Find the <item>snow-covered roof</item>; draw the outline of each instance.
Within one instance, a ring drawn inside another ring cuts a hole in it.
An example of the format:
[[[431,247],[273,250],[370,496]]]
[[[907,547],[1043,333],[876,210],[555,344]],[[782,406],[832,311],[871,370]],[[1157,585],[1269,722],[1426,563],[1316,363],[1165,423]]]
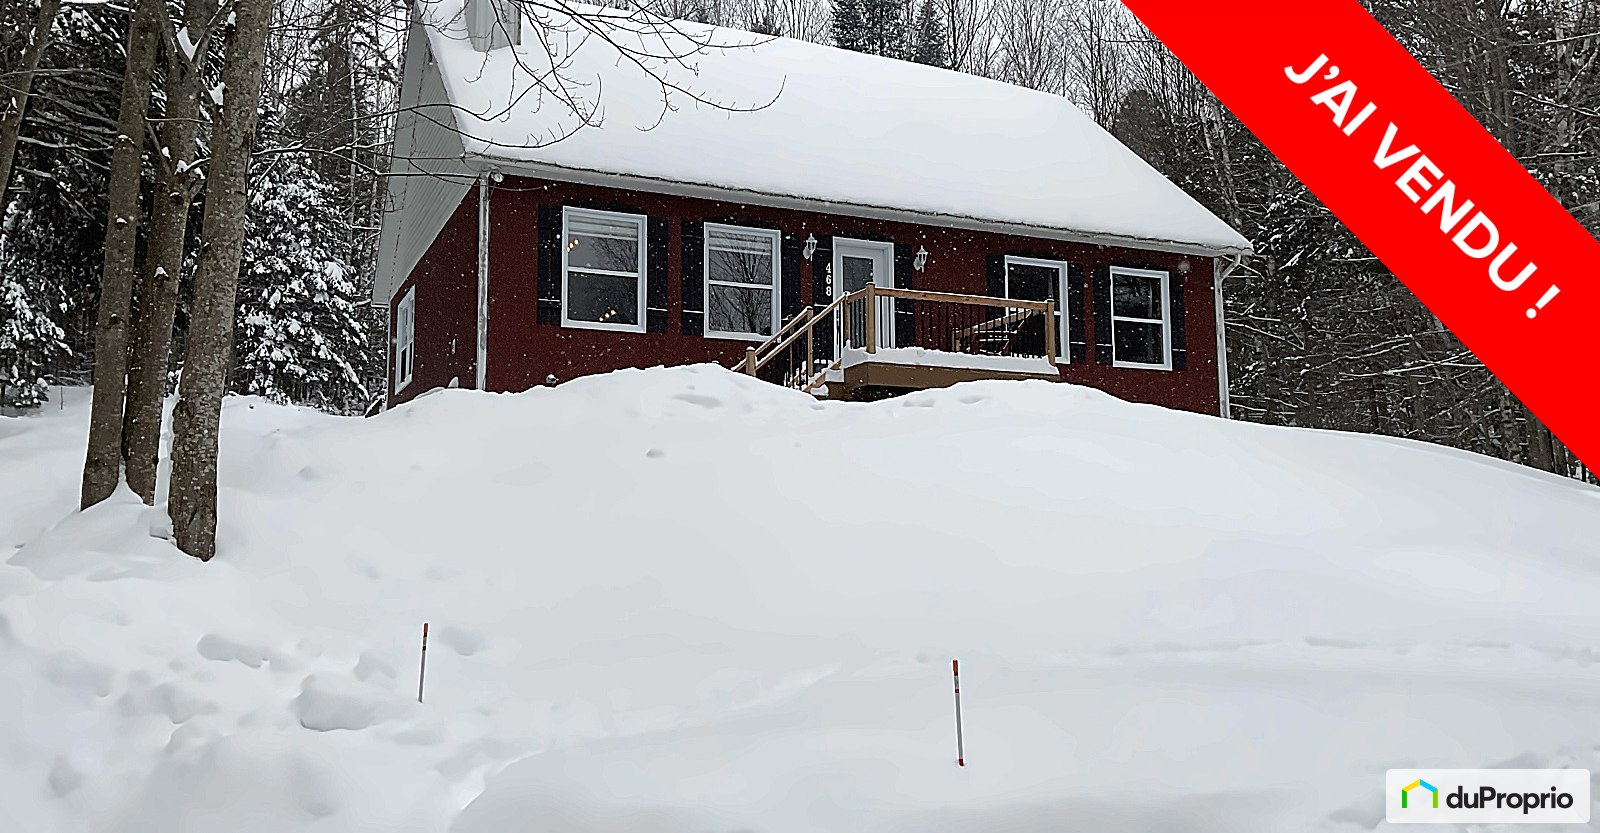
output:
[[[595,22],[600,10],[582,6],[582,17],[529,4],[519,45],[477,51],[469,38],[463,0],[420,0],[421,16],[468,156],[549,173],[588,173],[740,192],[755,202],[763,196],[918,215],[1112,241],[1138,241],[1230,253],[1249,250],[1246,240],[1062,97],[946,70],[798,41],[682,22],[663,27],[614,10],[604,24]],[[552,94],[553,84],[564,84],[568,95]]]

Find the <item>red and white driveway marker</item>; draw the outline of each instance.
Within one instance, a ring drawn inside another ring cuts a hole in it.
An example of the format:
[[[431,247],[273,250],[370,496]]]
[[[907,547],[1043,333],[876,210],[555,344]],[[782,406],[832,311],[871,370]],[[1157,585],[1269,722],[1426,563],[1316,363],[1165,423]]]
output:
[[[961,701],[959,682],[959,665],[957,659],[952,659],[952,670],[954,686],[955,717],[956,725],[956,735],[958,751],[958,766],[964,767],[964,746],[962,726]]]
[[[424,622],[422,630],[421,661],[421,665],[419,671],[419,682],[418,699],[419,703],[423,702],[423,692],[426,663],[426,649],[429,623]]]

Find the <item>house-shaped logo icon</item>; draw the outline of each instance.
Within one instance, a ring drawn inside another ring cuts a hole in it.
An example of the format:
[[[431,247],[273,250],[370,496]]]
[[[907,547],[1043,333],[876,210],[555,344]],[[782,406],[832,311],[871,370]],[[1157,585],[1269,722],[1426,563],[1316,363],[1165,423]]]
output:
[[[1436,810],[1439,806],[1439,792],[1436,787],[1424,780],[1419,779],[1414,781],[1402,788],[1400,796],[1401,800],[1401,809],[1408,808],[1408,798],[1410,791],[1420,786],[1431,792],[1432,796],[1432,807]]]

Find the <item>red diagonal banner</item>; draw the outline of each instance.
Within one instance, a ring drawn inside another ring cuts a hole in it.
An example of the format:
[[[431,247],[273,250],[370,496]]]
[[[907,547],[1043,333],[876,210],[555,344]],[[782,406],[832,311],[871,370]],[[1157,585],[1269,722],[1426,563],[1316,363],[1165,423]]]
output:
[[[1600,269],[1600,244],[1355,0],[1236,0],[1219,4],[1184,0],[1123,0],[1148,28],[1500,378],[1587,464],[1600,467],[1600,406],[1589,363],[1591,326],[1583,323],[1597,308],[1594,272]]]

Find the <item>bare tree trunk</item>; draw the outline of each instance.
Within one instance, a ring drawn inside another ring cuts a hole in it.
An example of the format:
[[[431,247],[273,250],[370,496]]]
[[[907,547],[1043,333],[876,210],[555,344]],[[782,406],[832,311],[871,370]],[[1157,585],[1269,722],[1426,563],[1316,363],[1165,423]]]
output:
[[[239,0],[233,9],[233,29],[228,38],[222,84],[225,92],[213,134],[202,235],[204,241],[194,279],[194,304],[189,323],[186,357],[174,419],[174,442],[168,506],[179,548],[205,561],[215,555],[217,516],[217,452],[221,405],[232,356],[235,301],[246,217],[251,155],[262,81],[265,43],[273,0]]]
[[[21,126],[25,117],[32,81],[42,56],[50,41],[53,24],[63,0],[41,0],[31,40],[23,52],[18,68],[0,77],[0,89],[7,89],[6,105],[0,118],[0,211],[4,210]]]
[[[1554,439],[1551,432],[1534,413],[1519,402],[1524,412],[1528,447],[1527,452],[1528,457],[1527,462],[1529,466],[1553,473],[1562,473],[1557,463]]]
[[[164,153],[157,154],[157,188],[152,207],[145,262],[139,290],[140,309],[130,361],[126,409],[124,415],[124,443],[127,483],[149,505],[155,502],[162,414],[179,280],[183,263],[190,208],[200,184],[193,168],[201,114],[200,96],[204,86],[202,71],[209,51],[203,48],[190,60],[181,55],[169,54],[166,88],[166,112],[160,135]],[[188,0],[184,24],[192,39],[198,39],[216,10],[210,0]]]
[[[141,157],[158,37],[158,24],[161,0],[138,0],[129,29],[126,69],[110,169],[104,264],[97,315],[90,431],[82,484],[81,505],[84,509],[109,497],[121,477],[123,404],[127,381],[128,327],[136,269],[136,243],[140,212]]]

